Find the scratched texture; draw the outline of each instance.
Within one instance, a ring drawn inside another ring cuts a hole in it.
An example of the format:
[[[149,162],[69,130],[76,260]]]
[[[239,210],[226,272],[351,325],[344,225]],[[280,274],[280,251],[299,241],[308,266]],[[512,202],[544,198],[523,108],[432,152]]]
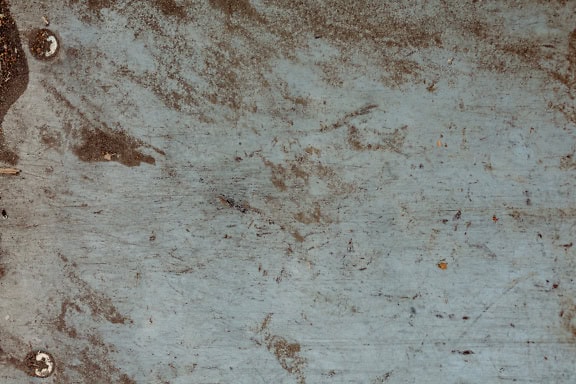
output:
[[[27,50],[26,32],[44,26],[43,15],[62,43],[56,60],[36,62],[27,51],[30,72],[28,88],[4,117],[5,145],[18,154],[21,174],[0,179],[1,230],[0,375],[3,383],[34,382],[16,364],[33,348],[52,352],[58,369],[45,383],[529,383],[572,383],[576,381],[575,189],[576,159],[576,2],[560,1],[204,0],[113,1],[109,0],[13,1],[11,8]]]

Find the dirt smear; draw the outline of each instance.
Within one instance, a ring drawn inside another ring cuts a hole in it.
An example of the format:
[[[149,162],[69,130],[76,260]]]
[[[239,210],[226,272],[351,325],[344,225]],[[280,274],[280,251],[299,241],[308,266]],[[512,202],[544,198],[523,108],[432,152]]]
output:
[[[74,152],[80,160],[87,162],[96,162],[115,161],[130,167],[138,166],[142,163],[155,164],[155,160],[152,156],[144,154],[137,149],[142,146],[142,142],[128,135],[124,132],[106,132],[98,128],[90,129],[84,127],[81,131],[83,143],[75,148]]]

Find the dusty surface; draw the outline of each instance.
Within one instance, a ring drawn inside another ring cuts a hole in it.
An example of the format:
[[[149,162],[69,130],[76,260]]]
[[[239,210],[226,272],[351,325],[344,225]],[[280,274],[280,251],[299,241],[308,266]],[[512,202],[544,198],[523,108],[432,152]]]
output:
[[[5,104],[2,144],[14,157],[0,156],[3,163],[18,163],[19,176],[1,175],[0,262],[0,379],[4,384],[30,381],[22,367],[29,352],[43,349],[53,355],[58,367],[46,383],[419,383],[574,382],[576,358],[575,218],[574,193],[576,107],[576,3],[564,1],[297,1],[157,0],[153,1],[59,0],[12,3],[11,9],[29,65],[29,82],[15,102]],[[60,50],[52,61],[36,61],[29,53],[29,32],[45,26],[44,16],[60,40]]]

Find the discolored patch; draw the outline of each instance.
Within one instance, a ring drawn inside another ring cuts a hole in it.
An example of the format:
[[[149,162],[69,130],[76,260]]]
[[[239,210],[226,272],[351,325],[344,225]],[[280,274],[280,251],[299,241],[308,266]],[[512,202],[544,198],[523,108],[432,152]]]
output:
[[[404,143],[407,132],[407,126],[395,129],[392,133],[384,134],[378,132],[374,132],[374,136],[380,136],[381,138],[378,143],[364,143],[358,129],[355,125],[350,125],[348,131],[348,143],[353,150],[360,151],[371,151],[382,150],[400,153]]]
[[[260,20],[260,16],[254,7],[251,5],[249,0],[210,0],[210,4],[215,8],[220,10],[229,18],[234,15],[239,15],[253,19]]]
[[[282,337],[270,335],[266,337],[267,349],[273,353],[283,369],[292,374],[301,375],[301,365],[306,361],[299,356],[301,348],[300,344],[296,343],[291,343]],[[299,377],[299,382],[303,383],[304,379]]]
[[[94,11],[99,11],[105,8],[110,8],[113,2],[112,0],[88,0],[88,8]],[[74,0],[75,3],[78,0]]]
[[[51,323],[62,342],[58,349],[58,383],[76,383],[80,382],[95,383],[116,383],[133,384],[134,380],[117,367],[109,355],[115,348],[109,343],[105,342],[102,336],[97,331],[101,325],[105,321],[116,326],[128,325],[134,323],[128,316],[121,314],[109,297],[97,291],[91,287],[74,272],[75,263],[70,261],[68,257],[59,255],[64,264],[63,269],[70,282],[70,296],[62,298],[60,312]]]
[[[51,149],[58,150],[62,147],[62,134],[59,132],[54,130],[54,131],[49,130],[47,126],[42,126],[39,131],[41,141],[46,147]]]
[[[173,0],[155,0],[154,4],[164,15],[169,16],[173,16],[179,19],[184,19],[187,15],[186,10],[184,6],[180,6]]]
[[[323,223],[328,224],[332,222],[331,218],[321,213],[320,204],[316,203],[314,206],[314,208],[308,211],[299,212],[294,215],[294,218],[299,222],[305,224],[318,224]]]
[[[139,140],[131,137],[124,132],[106,132],[97,128],[93,129],[83,128],[81,132],[83,143],[75,148],[74,152],[81,161],[92,162],[115,161],[127,166],[139,166],[142,162],[154,165],[156,160],[151,156],[142,153],[137,149],[143,145]]]
[[[560,168],[561,170],[565,170],[576,169],[576,162],[574,158],[574,155],[575,154],[571,153],[560,157]]]
[[[0,161],[8,164],[13,165],[17,164],[19,160],[19,156],[12,150],[5,147],[4,137],[3,132],[1,126],[0,128]]]
[[[299,191],[303,186],[308,186],[311,176],[325,181],[332,193],[339,195],[349,193],[355,189],[354,185],[343,181],[337,174],[335,170],[319,161],[312,159],[311,154],[305,153],[292,160],[285,161],[284,164],[277,164],[263,158],[263,164],[271,170],[271,183],[280,191],[286,191],[290,190]]]
[[[565,299],[561,304],[561,309],[559,315],[562,327],[566,332],[570,334],[573,341],[576,341],[576,304],[571,299]]]
[[[300,355],[301,349],[300,343],[290,342],[285,338],[277,335],[272,335],[268,329],[272,314],[268,314],[263,321],[258,331],[263,334],[263,341],[267,348],[275,357],[283,369],[296,377],[298,384],[305,384],[306,380],[304,374],[304,369],[307,364],[307,360]]]

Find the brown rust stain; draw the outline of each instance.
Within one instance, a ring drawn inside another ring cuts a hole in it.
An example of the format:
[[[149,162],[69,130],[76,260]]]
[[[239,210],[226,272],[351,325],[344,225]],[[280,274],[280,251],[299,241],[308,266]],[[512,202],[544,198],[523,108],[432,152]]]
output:
[[[573,88],[576,82],[576,28],[568,35],[567,42],[567,50],[565,58],[567,63],[567,66],[564,71],[551,72],[551,75],[554,79],[560,82],[566,86],[570,90]]]
[[[106,132],[98,128],[89,129],[84,127],[81,131],[83,143],[75,148],[74,152],[81,161],[92,162],[115,161],[127,166],[139,166],[142,162],[155,165],[155,159],[151,156],[142,153],[137,149],[143,145],[139,140],[129,136],[124,132]]]
[[[124,374],[122,374],[119,378],[120,381],[118,382],[121,384],[137,384],[137,382],[129,377],[128,375]]]
[[[442,46],[442,29],[437,24],[432,15],[418,18],[398,17],[401,7],[376,1],[364,1],[360,3],[337,0],[330,0],[319,3],[299,2],[286,4],[284,11],[292,20],[300,20],[300,26],[311,32],[317,38],[324,38],[334,42],[344,43],[357,42],[375,43],[390,49],[394,47],[409,47],[426,48],[434,46]],[[278,23],[278,28],[287,28],[283,31],[290,35],[287,23]]]
[[[141,147],[148,147],[163,156],[167,154],[162,150],[153,146],[148,145],[137,139],[130,136],[125,131],[114,131],[103,122],[94,122],[82,111],[78,108],[56,88],[44,81],[43,80],[42,84],[48,93],[51,94],[58,103],[58,107],[70,112],[74,113],[80,122],[80,129],[73,128],[73,124],[67,119],[64,124],[64,132],[67,138],[75,138],[79,135],[83,142],[74,148],[74,152],[81,161],[94,162],[115,161],[127,166],[137,166],[142,163],[155,164],[155,158],[149,155],[144,154],[138,150]],[[53,139],[49,137],[42,137],[42,141],[51,148]],[[61,141],[61,135],[58,134],[57,140]]]
[[[229,18],[235,15],[239,15],[251,19],[259,21],[263,20],[261,16],[251,4],[249,0],[209,0],[211,6],[221,11]]]
[[[41,141],[44,146],[50,149],[55,149],[53,150],[59,151],[62,146],[62,133],[56,131],[52,131],[45,125],[40,128],[39,132]]]
[[[78,334],[77,330],[73,327],[68,325],[66,321],[66,316],[69,308],[73,309],[78,313],[82,313],[81,308],[70,300],[66,298],[61,304],[61,309],[60,313],[54,323],[58,331],[66,333],[69,337],[73,338],[77,338]]]
[[[576,342],[576,304],[573,300],[569,299],[564,299],[561,303],[561,309],[559,313],[560,320],[562,328],[568,333],[570,334],[573,342]]]
[[[12,105],[23,93],[27,87],[29,75],[28,74],[28,64],[22,46],[17,26],[9,10],[9,6],[7,1],[2,0],[0,3],[0,12],[3,16],[0,20],[0,46],[4,48],[0,52],[0,121],[0,125],[6,113]]]
[[[559,65],[562,69],[547,71],[551,78],[564,85],[565,88],[563,92],[558,92],[558,96],[568,97],[569,101],[568,102],[560,103],[549,102],[548,107],[561,113],[565,118],[569,122],[576,124],[576,108],[574,105],[573,101],[576,97],[575,87],[576,85],[576,28],[567,36],[567,50],[564,58],[566,64],[562,63]],[[562,157],[561,162],[561,169],[567,169],[566,166],[571,167],[573,162],[572,155]]]
[[[350,122],[353,118],[361,116],[366,115],[372,112],[372,110],[378,107],[376,104],[369,104],[364,106],[363,106],[352,111],[346,113],[340,118],[331,124],[321,127],[320,131],[323,132],[334,130],[340,128],[344,126],[348,126]]]
[[[238,110],[242,106],[241,81],[242,77],[238,72],[242,65],[243,55],[235,53],[230,43],[220,42],[214,47],[210,47],[205,50],[204,68],[203,74],[214,91],[205,93],[204,96],[210,103],[224,105],[234,110]]]
[[[63,260],[68,260],[64,255],[59,256],[65,263],[64,268],[66,275],[73,284],[77,293],[72,300],[68,300],[68,304],[62,308],[65,309],[71,306],[75,308],[80,314],[79,305],[85,305],[90,309],[92,318],[95,320],[104,319],[113,324],[130,324],[134,322],[127,316],[121,314],[115,306],[110,298],[93,289],[83,280],[78,276],[74,270],[74,263],[71,264]]]
[[[293,237],[296,241],[301,243],[305,241],[305,237],[301,235],[298,231],[291,232]]]
[[[56,374],[60,383],[69,384],[81,382],[92,383],[121,383],[132,384],[136,382],[116,366],[109,354],[115,351],[113,344],[106,343],[100,335],[94,331],[103,320],[118,325],[132,324],[132,320],[120,313],[113,304],[111,299],[93,289],[74,272],[74,263],[70,262],[68,258],[60,254],[60,258],[64,264],[63,268],[71,284],[71,296],[63,299],[59,313],[52,323],[56,330],[61,333],[62,341],[59,346],[57,355],[58,367]],[[72,327],[71,322],[77,325]]]
[[[110,8],[113,4],[113,0],[88,0],[88,6],[91,10],[98,11],[99,11],[106,8]]]
[[[2,123],[6,114],[10,108],[23,93],[27,87],[29,79],[29,71],[26,56],[23,51],[18,29],[16,24],[10,13],[8,1],[0,0],[0,12],[3,16],[0,20],[0,47],[4,47],[0,50],[0,157],[0,161],[14,166],[19,160],[18,154],[6,147],[4,132],[2,128]]]
[[[314,154],[318,156],[322,155],[321,154],[321,150],[318,148],[311,146],[309,146],[304,149],[306,153],[310,154],[310,155]]]
[[[179,19],[185,19],[187,15],[186,13],[186,9],[183,5],[178,5],[175,0],[154,0],[154,4],[164,15],[169,16],[173,16]]]
[[[5,147],[5,142],[2,128],[0,126],[0,161],[6,163],[10,165],[15,165],[19,162],[19,158],[18,154],[14,151]]]
[[[272,5],[276,8],[280,8],[281,12],[274,12],[275,22],[269,29],[280,37],[277,46],[288,54],[308,43],[312,38],[327,42],[340,50],[341,56],[335,60],[334,65],[324,62],[319,65],[325,75],[325,81],[335,86],[341,86],[338,73],[350,64],[349,57],[359,51],[366,55],[373,62],[384,70],[381,81],[386,85],[392,87],[398,86],[408,81],[418,79],[421,68],[416,59],[411,58],[409,52],[443,46],[442,36],[445,32],[438,20],[443,18],[439,11],[422,13],[426,16],[414,17],[401,4],[385,3],[378,1],[369,1],[354,2],[339,0],[331,0],[312,3],[308,2],[278,3],[267,0],[263,5]],[[296,26],[298,34],[293,34]]]
[[[576,72],[576,29],[574,29],[570,34],[568,37],[568,51],[566,56],[566,60],[567,58],[569,64],[568,68],[568,72],[572,75],[572,80],[574,80],[574,75]]]
[[[322,214],[319,203],[315,203],[313,209],[309,211],[299,212],[294,215],[294,218],[301,223],[306,224],[316,224],[323,223],[328,224],[332,222],[330,218]]]
[[[568,154],[560,157],[560,169],[563,170],[567,170],[576,169],[576,161],[574,158],[575,153],[570,153]]]
[[[303,366],[307,363],[305,359],[299,356],[301,348],[300,344],[296,343],[292,343],[283,338],[284,337],[267,335],[265,340],[268,350],[273,353],[284,370],[291,374],[296,376],[299,383],[305,384],[305,379],[303,373]]]
[[[298,384],[305,384],[306,382],[304,371],[307,365],[307,360],[300,355],[301,349],[301,345],[296,342],[292,342],[281,336],[272,334],[269,329],[270,321],[271,323],[272,314],[268,314],[263,321],[258,329],[258,333],[262,334],[263,338],[263,343],[266,347],[275,357],[282,368],[290,374],[296,377]]]
[[[78,0],[67,0],[70,5],[81,3],[85,3],[90,11],[99,13],[102,9],[110,8],[113,4],[115,0],[89,0],[85,2]]]
[[[378,136],[383,136],[379,143],[368,143],[364,144],[362,141],[361,135],[358,128],[353,125],[350,125],[348,131],[348,136],[347,141],[351,148],[357,151],[371,151],[384,150],[401,153],[401,148],[403,147],[407,132],[407,126],[395,129],[393,133],[385,134],[377,133]]]
[[[330,167],[323,164],[319,161],[314,160],[308,152],[304,153],[293,160],[288,160],[281,164],[276,164],[264,158],[262,160],[265,166],[271,169],[271,182],[279,191],[286,191],[289,189],[300,188],[309,184],[310,177],[314,176],[325,181],[332,192],[339,195],[348,193],[356,188],[351,184],[341,181],[336,172]]]

